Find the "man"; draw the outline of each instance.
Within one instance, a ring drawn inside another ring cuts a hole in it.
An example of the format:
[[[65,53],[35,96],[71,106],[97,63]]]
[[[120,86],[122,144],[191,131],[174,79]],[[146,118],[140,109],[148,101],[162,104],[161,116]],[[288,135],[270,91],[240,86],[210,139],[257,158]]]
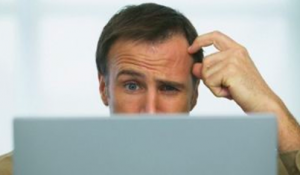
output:
[[[111,113],[188,113],[196,106],[198,95],[198,87],[201,79],[215,96],[233,100],[246,112],[266,112],[276,114],[278,122],[278,130],[280,158],[278,161],[279,175],[295,175],[300,173],[300,148],[300,128],[296,121],[279,97],[268,87],[256,68],[245,48],[220,32],[213,32],[198,36],[195,29],[186,17],[170,8],[155,4],[144,4],[137,6],[130,6],[122,10],[113,17],[104,28],[99,40],[96,56],[100,84],[99,88],[102,100],[105,105],[109,106]],[[220,51],[204,58],[201,47],[215,46]],[[2,166],[0,162],[0,175],[10,168],[3,168],[3,163],[10,167],[11,155],[3,157]]]

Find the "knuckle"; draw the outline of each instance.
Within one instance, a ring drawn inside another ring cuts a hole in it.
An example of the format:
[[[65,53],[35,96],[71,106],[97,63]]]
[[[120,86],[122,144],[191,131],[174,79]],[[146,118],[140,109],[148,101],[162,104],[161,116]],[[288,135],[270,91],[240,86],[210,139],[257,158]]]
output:
[[[217,91],[213,91],[214,95],[219,98],[222,97],[220,93]]]
[[[203,79],[204,77],[204,82],[208,81],[207,80],[207,76],[208,77],[207,71],[203,71],[202,73]]]
[[[232,58],[228,60],[228,64],[231,65],[238,65],[239,64],[239,60],[241,60],[236,57],[230,57]]]
[[[209,66],[210,62],[210,59],[206,58],[204,59],[203,60],[203,65],[205,66]]]
[[[206,86],[209,87],[211,86],[211,81],[209,79],[205,78],[203,81]]]
[[[238,47],[240,48],[235,49],[233,53],[234,53],[235,56],[240,57],[244,57],[248,55],[248,53],[247,49],[243,47]]]
[[[217,31],[213,31],[212,33],[215,37],[219,37],[223,35],[220,31],[216,30]]]
[[[227,66],[227,73],[228,71],[229,75],[232,75],[236,73],[237,69],[235,64],[233,63],[229,63]]]
[[[213,87],[209,89],[211,90],[211,91],[214,95],[215,96],[219,98],[220,97],[222,97],[221,90],[220,92],[220,87]]]

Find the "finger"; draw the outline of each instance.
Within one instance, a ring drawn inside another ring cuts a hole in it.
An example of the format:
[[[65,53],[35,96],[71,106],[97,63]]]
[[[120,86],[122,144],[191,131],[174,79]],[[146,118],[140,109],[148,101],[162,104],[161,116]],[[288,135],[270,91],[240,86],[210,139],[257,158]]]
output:
[[[226,66],[224,66],[225,62],[223,61],[219,61],[214,64],[208,66],[204,65],[203,64],[202,73],[202,78],[204,79],[210,77],[212,75],[217,73],[218,72],[223,70],[224,72],[223,68]]]
[[[207,74],[208,73],[202,73],[206,76],[203,76],[203,80],[205,85],[209,88],[214,95],[218,97],[225,97],[229,99],[231,99],[232,98],[230,92],[229,85],[226,79],[225,78],[224,72],[226,68],[226,65],[221,63],[216,65],[215,65],[213,69],[216,69],[211,71],[213,73],[209,73],[208,77]],[[208,71],[210,71],[209,69]]]
[[[232,100],[231,94],[230,93],[227,87],[219,87],[219,85],[215,86],[208,86],[207,84],[207,86],[215,96],[220,97],[224,97],[230,100]],[[193,67],[193,73],[197,78],[202,79],[203,75],[202,74],[203,64],[199,63],[195,63]]]
[[[231,48],[240,47],[240,45],[236,42],[221,32],[216,31],[214,32],[213,32],[198,36],[194,41],[192,45],[188,48],[188,52],[191,54],[196,53],[200,48],[205,47],[212,45],[218,49],[219,51],[223,51]]]
[[[210,68],[205,72],[201,73],[203,74],[203,81],[204,81],[206,85],[216,97],[223,97],[231,100],[232,99],[228,86],[224,85],[223,86],[224,78],[224,69],[222,72],[222,69],[226,66],[222,63],[218,63]]]
[[[195,63],[193,66],[192,72],[194,76],[195,76],[200,79],[202,79],[202,72],[203,64],[201,63]]]
[[[209,88],[213,94],[217,97],[222,97],[226,98],[230,100],[232,100],[232,99],[229,89],[225,87],[211,87]]]
[[[228,58],[229,58],[230,54],[230,50],[226,50],[228,51],[218,52],[214,53],[207,56],[203,58],[203,61],[204,67],[210,67],[217,63],[222,61]]]
[[[203,72],[206,72],[206,70],[213,66],[219,62],[220,62],[225,59],[226,59],[227,55],[228,55],[228,51],[223,51],[225,52],[220,52],[211,54],[207,56],[204,58],[202,63],[195,63],[193,66],[193,73],[197,78],[202,79],[203,75]]]

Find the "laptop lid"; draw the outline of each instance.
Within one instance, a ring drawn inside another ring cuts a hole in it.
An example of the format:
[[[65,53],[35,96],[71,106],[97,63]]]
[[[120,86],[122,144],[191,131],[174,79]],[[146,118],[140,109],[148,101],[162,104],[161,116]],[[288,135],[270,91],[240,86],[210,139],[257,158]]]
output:
[[[17,118],[14,122],[14,175],[80,175],[84,174],[93,175],[195,175],[214,175],[218,174],[227,175],[241,174],[246,175],[276,175],[277,136],[275,116],[267,115],[258,115],[235,117],[216,117],[160,116],[147,116],[141,117],[122,116],[103,118],[84,117],[66,118]]]

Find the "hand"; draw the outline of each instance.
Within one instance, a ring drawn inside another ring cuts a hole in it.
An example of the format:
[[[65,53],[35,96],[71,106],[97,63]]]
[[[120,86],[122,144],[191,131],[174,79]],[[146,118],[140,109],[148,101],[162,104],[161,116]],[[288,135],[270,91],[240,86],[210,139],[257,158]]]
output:
[[[214,95],[218,97],[223,97],[234,100],[245,112],[264,112],[273,113],[277,116],[278,126],[279,148],[280,152],[284,152],[296,150],[300,150],[300,126],[281,100],[268,86],[256,68],[245,48],[231,39],[227,36],[219,32],[214,32],[198,36],[188,50],[190,54],[197,52],[200,48],[212,45],[220,51],[204,57],[203,63],[195,63],[192,71],[195,76],[203,80],[205,85],[209,88]]]
[[[188,50],[190,54],[197,52],[200,48],[212,45],[220,51],[207,56],[204,58],[203,63],[195,63],[193,67],[193,74],[197,77],[203,80],[204,84],[208,87],[215,96],[219,97],[223,97],[234,100],[245,112],[264,112],[267,105],[270,105],[272,101],[276,101],[277,97],[267,85],[253,63],[246,49],[242,46],[231,39],[227,36],[219,32],[214,32],[198,36]]]

